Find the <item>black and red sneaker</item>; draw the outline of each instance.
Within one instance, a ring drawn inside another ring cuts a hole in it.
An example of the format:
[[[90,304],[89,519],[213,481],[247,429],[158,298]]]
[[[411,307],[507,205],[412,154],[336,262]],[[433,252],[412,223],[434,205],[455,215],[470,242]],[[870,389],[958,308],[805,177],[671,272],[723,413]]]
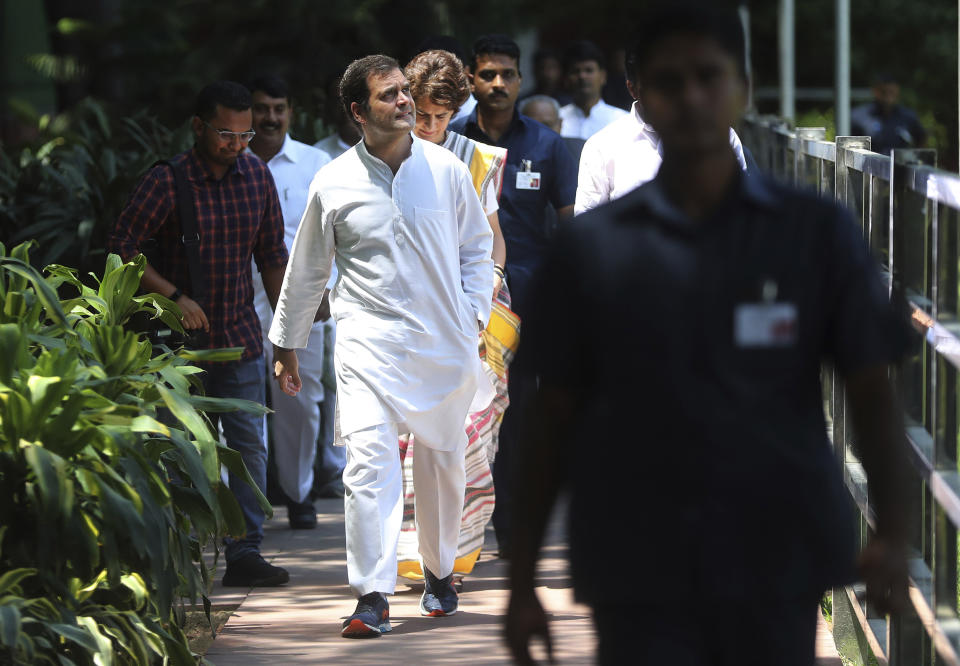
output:
[[[392,630],[389,618],[389,604],[385,595],[379,592],[370,592],[359,599],[354,613],[343,622],[341,636],[349,638],[370,638],[377,637]]]
[[[424,566],[424,591],[420,601],[420,612],[422,616],[439,617],[452,615],[456,613],[458,606],[458,594],[455,588],[452,573],[443,579],[439,579]]]

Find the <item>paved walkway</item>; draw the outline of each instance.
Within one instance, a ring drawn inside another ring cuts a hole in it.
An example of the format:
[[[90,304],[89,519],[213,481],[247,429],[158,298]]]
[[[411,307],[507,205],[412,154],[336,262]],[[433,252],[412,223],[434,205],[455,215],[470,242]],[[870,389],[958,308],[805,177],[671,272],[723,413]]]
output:
[[[474,666],[511,663],[501,637],[501,621],[507,598],[507,563],[488,554],[495,552],[495,540],[488,530],[488,543],[472,575],[466,578],[457,615],[447,618],[422,618],[417,608],[423,585],[398,585],[396,594],[390,598],[393,631],[380,639],[348,640],[339,635],[341,620],[353,611],[355,602],[347,586],[342,500],[318,500],[319,524],[316,530],[293,531],[287,528],[285,508],[277,508],[275,517],[266,524],[263,553],[290,571],[291,582],[285,587],[238,590],[219,586],[220,573],[211,599],[214,605],[239,606],[205,656],[217,666],[285,665],[330,663],[335,664],[467,664]],[[552,617],[552,632],[557,659],[564,664],[592,664],[595,644],[588,608],[574,603],[566,572],[565,552],[559,520],[553,521],[541,563],[538,594]],[[829,632],[821,619],[817,642],[818,666],[842,666]]]
[[[378,639],[350,640],[340,637],[341,620],[354,611],[355,602],[346,583],[346,563],[342,500],[318,500],[319,524],[316,530],[288,530],[285,509],[278,507],[274,518],[265,525],[264,555],[288,569],[292,580],[286,587],[234,591],[219,585],[220,571],[211,600],[215,606],[241,604],[205,655],[217,666],[268,664],[279,666],[290,664],[469,664],[473,666],[511,663],[501,636],[501,620],[507,600],[507,562],[491,557],[496,549],[492,531],[488,531],[488,543],[472,575],[465,579],[457,614],[448,618],[423,618],[417,609],[423,584],[399,584],[391,602],[392,632]],[[566,573],[565,552],[555,525],[541,564],[541,599],[552,615],[552,627],[555,651],[562,664],[590,664],[595,647],[588,608],[574,604]]]

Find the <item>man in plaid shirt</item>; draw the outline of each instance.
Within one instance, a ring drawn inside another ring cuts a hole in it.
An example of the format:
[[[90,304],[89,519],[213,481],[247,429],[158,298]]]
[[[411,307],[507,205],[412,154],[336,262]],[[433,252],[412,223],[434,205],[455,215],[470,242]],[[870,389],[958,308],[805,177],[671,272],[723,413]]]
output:
[[[192,191],[198,230],[202,293],[192,293],[189,265],[183,243],[173,173],[167,165],[154,166],[140,181],[116,223],[109,240],[109,249],[128,261],[141,252],[145,241],[156,238],[159,248],[160,266],[146,265],[142,283],[143,290],[166,295],[182,309],[185,329],[203,332],[207,348],[240,347],[244,349],[241,360],[207,365],[202,378],[207,395],[228,398],[241,398],[265,404],[265,379],[261,327],[254,307],[251,258],[257,262],[271,306],[276,304],[287,261],[282,215],[273,178],[263,161],[243,151],[253,136],[250,92],[235,82],[219,81],[206,86],[198,95],[192,126],[195,137],[195,147],[171,159],[175,168],[183,170]],[[229,586],[265,586],[287,583],[288,571],[267,563],[260,555],[264,516],[250,487],[231,476],[230,485],[245,517],[246,535],[226,542],[226,571],[222,584]],[[265,490],[267,453],[263,436],[263,416],[240,412],[209,415],[222,424],[227,445],[241,453],[244,463],[261,490]]]

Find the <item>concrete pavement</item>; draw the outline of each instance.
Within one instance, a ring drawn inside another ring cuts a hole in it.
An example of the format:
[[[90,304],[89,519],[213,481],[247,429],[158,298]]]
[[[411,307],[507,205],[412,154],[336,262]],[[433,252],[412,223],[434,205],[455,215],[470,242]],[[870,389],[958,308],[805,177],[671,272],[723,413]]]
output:
[[[354,610],[355,602],[346,583],[346,561],[342,500],[317,500],[319,523],[316,530],[289,530],[284,507],[277,507],[275,517],[265,525],[264,556],[289,570],[291,582],[283,587],[246,590],[220,587],[221,567],[211,600],[215,606],[239,606],[205,655],[216,666],[290,665],[305,664],[408,664],[420,666],[439,664],[501,665],[511,663],[502,637],[502,618],[507,599],[507,563],[492,556],[497,550],[492,531],[488,529],[486,546],[472,575],[465,579],[458,614],[448,618],[423,618],[417,610],[423,584],[398,584],[395,596],[390,597],[393,631],[378,639],[346,640],[339,635],[342,620]],[[540,569],[538,594],[551,616],[551,626],[556,658],[563,664],[593,664],[595,641],[588,608],[574,603],[568,577],[560,518],[553,519]],[[842,666],[828,628],[821,617],[817,640],[817,666]]]
[[[492,531],[488,531],[488,543],[472,575],[465,579],[457,614],[447,618],[423,618],[417,609],[423,584],[399,584],[395,595],[390,597],[393,631],[381,638],[361,640],[342,639],[339,632],[343,618],[352,613],[356,602],[346,584],[346,563],[342,500],[317,500],[319,523],[316,530],[288,530],[285,509],[278,506],[274,518],[266,524],[263,552],[269,560],[290,570],[291,582],[282,588],[228,589],[219,585],[220,570],[211,600],[215,606],[241,604],[207,651],[206,658],[218,666],[233,666],[305,664],[470,664],[474,666],[510,663],[502,636],[502,617],[507,599],[507,563],[491,556],[497,551]],[[592,664],[594,638],[588,608],[574,603],[566,572],[565,549],[560,538],[559,526],[555,520],[541,565],[540,598],[551,613],[555,653],[563,664]]]

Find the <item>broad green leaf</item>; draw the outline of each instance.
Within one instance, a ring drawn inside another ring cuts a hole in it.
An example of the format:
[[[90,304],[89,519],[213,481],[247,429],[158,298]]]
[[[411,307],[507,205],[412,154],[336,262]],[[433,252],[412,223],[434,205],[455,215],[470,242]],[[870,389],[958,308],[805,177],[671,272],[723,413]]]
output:
[[[132,592],[136,601],[136,609],[140,610],[146,602],[149,596],[149,592],[143,579],[138,573],[134,572],[121,577],[121,584]]]
[[[17,274],[26,279],[33,285],[35,292],[47,311],[47,315],[57,323],[66,324],[66,316],[62,309],[57,294],[44,279],[42,275],[30,266],[18,260],[10,258],[0,258],[0,269]]]
[[[150,416],[143,415],[133,419],[130,424],[131,431],[136,432],[142,432],[158,434],[168,437],[170,436],[170,431],[168,427]]]
[[[87,600],[101,585],[107,578],[108,573],[106,569],[102,569],[99,573],[91,582],[84,587],[78,589],[75,594],[76,594],[78,601],[82,602]]]
[[[98,644],[97,640],[81,627],[67,624],[54,622],[47,625],[52,630],[64,638],[84,648],[94,654],[98,649]]]
[[[233,398],[215,398],[195,395],[190,397],[190,401],[196,409],[205,412],[221,412],[242,411],[251,413],[265,415],[273,412],[272,410],[261,404],[256,402],[243,399]]]
[[[192,361],[213,362],[232,361],[240,359],[244,348],[240,347],[213,349],[194,350],[184,349],[178,350],[177,355],[186,360]]]
[[[97,622],[94,618],[87,616],[77,616],[77,623],[86,630],[91,637],[96,641],[97,649],[94,655],[94,663],[100,666],[111,666],[114,662],[114,653],[112,643],[108,637],[103,635]]]
[[[241,453],[222,445],[218,446],[218,452],[221,463],[235,476],[240,477],[253,490],[259,505],[265,511],[267,518],[272,517],[272,506],[257,486],[246,467],[243,463]]]
[[[18,586],[21,581],[37,573],[37,568],[19,568],[6,571],[0,578],[0,594],[5,594]]]
[[[24,363],[25,341],[19,325],[11,323],[0,325],[0,384],[9,386],[15,370]]]
[[[242,536],[246,530],[246,525],[242,512],[238,503],[231,490],[225,485],[221,483],[216,485],[216,493],[219,503],[220,510],[223,516],[225,524],[224,528],[227,534],[236,537]]]
[[[21,612],[17,607],[11,604],[0,605],[0,643],[9,648],[13,648],[17,645],[21,627]]]
[[[55,510],[59,512],[61,507],[61,495],[64,491],[65,480],[64,460],[42,447],[35,444],[25,446],[24,455],[26,460],[35,477],[46,511]]]

